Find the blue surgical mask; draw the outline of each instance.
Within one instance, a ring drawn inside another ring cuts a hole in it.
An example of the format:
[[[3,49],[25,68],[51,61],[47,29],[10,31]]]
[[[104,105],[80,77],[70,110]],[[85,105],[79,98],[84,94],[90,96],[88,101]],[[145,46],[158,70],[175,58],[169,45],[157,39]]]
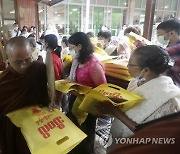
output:
[[[169,41],[170,40],[166,40],[165,41],[164,36],[158,36],[157,38],[158,42],[162,44],[163,45],[168,45]]]

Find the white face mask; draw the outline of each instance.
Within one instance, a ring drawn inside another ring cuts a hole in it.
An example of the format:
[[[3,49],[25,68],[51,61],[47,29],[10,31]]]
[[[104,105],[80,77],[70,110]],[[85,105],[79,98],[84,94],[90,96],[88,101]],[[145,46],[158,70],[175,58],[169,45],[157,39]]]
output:
[[[169,40],[165,40],[164,37],[165,36],[158,36],[157,38],[158,42],[162,44],[163,45],[167,45],[169,42]]]
[[[76,52],[73,50],[69,50],[69,54],[73,57],[77,56],[76,55]]]
[[[98,40],[98,44],[99,42],[103,47],[105,45],[105,41],[103,40]]]
[[[145,77],[142,77],[142,74],[144,70],[142,70],[139,76],[134,78],[131,82],[131,84],[129,84],[128,89],[128,90],[132,91],[136,89],[138,86],[139,88],[139,84],[140,85],[147,80],[146,79]]]

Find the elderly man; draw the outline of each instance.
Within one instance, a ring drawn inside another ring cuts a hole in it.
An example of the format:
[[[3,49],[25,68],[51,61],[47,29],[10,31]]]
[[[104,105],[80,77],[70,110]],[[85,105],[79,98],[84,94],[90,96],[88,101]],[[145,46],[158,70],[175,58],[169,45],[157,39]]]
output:
[[[49,97],[48,99],[47,85],[46,66],[42,63],[37,61],[33,62],[31,61],[32,51],[30,45],[29,40],[23,37],[16,37],[9,40],[7,44],[6,51],[8,59],[8,68],[4,72],[0,74],[0,153],[5,154],[26,154],[30,153],[25,140],[21,133],[19,128],[15,127],[11,121],[6,117],[6,114],[14,110],[27,106],[37,104],[48,105]]]

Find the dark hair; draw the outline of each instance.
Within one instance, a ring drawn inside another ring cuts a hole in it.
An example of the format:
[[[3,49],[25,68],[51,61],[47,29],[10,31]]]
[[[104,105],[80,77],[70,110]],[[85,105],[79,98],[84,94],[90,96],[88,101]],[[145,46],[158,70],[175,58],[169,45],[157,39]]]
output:
[[[36,43],[35,38],[31,37],[27,38],[29,39],[30,44],[32,47],[36,47]]]
[[[26,29],[22,29],[21,32],[21,33],[26,32]]]
[[[180,35],[180,20],[179,20],[175,18],[171,19],[161,22],[157,27],[157,30],[160,29],[167,31],[172,31],[172,30],[176,31],[177,34]]]
[[[55,53],[60,57],[61,57],[61,53],[62,49],[61,46],[58,46],[58,40],[56,36],[57,35],[51,34],[47,35],[45,35],[44,39],[46,44],[47,43],[48,43],[48,47],[52,49],[52,51],[53,49]]]
[[[45,36],[46,35],[42,34],[39,39],[43,39],[43,41]]]
[[[23,26],[22,30],[23,29],[26,29],[24,28],[28,29],[28,27],[27,26]]]
[[[15,22],[13,25],[17,25],[19,24]]]
[[[100,37],[104,37],[105,39],[109,39],[109,43],[111,40],[111,32],[109,31],[100,31],[97,36]]]
[[[35,35],[34,34],[30,34],[27,38],[35,38]]]
[[[65,35],[62,39],[62,42],[65,43],[66,46],[68,46],[68,40],[66,36]]]
[[[93,52],[93,47],[90,41],[90,40],[85,33],[81,32],[77,32],[73,34],[69,37],[68,42],[71,44],[78,46],[80,44],[82,47],[80,51],[79,50],[79,55],[78,59],[79,63],[84,64],[91,56]]]
[[[138,27],[132,26],[127,27],[124,31],[124,35],[129,34],[127,33],[134,32],[136,34],[140,35],[141,33],[140,28]]]
[[[133,55],[136,55],[137,57],[138,66],[139,64],[142,68],[147,67],[152,71],[157,74],[160,74],[166,71],[166,69],[170,68],[173,65],[170,65],[171,59],[167,51],[161,47],[160,46],[152,45],[148,45],[146,46],[142,46],[137,48],[133,53]]]
[[[93,32],[87,32],[86,34],[89,38],[94,37],[94,36]]]

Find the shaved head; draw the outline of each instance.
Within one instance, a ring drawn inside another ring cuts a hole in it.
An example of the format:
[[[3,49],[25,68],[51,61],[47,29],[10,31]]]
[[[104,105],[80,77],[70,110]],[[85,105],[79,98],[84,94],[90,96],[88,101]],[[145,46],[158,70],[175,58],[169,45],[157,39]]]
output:
[[[30,42],[27,38],[23,37],[13,37],[15,38],[11,38],[8,42],[6,48],[6,53],[8,57],[13,53],[13,48],[16,47],[20,47],[18,48],[24,47],[28,47],[29,46],[30,48]],[[28,51],[31,52],[31,51],[32,50]]]
[[[8,59],[9,63],[13,69],[17,72],[21,74],[24,74],[28,69],[31,63],[32,59],[32,50],[30,45],[30,41],[27,38],[23,37],[15,37],[11,39],[10,39],[7,44],[6,48],[6,52]]]

